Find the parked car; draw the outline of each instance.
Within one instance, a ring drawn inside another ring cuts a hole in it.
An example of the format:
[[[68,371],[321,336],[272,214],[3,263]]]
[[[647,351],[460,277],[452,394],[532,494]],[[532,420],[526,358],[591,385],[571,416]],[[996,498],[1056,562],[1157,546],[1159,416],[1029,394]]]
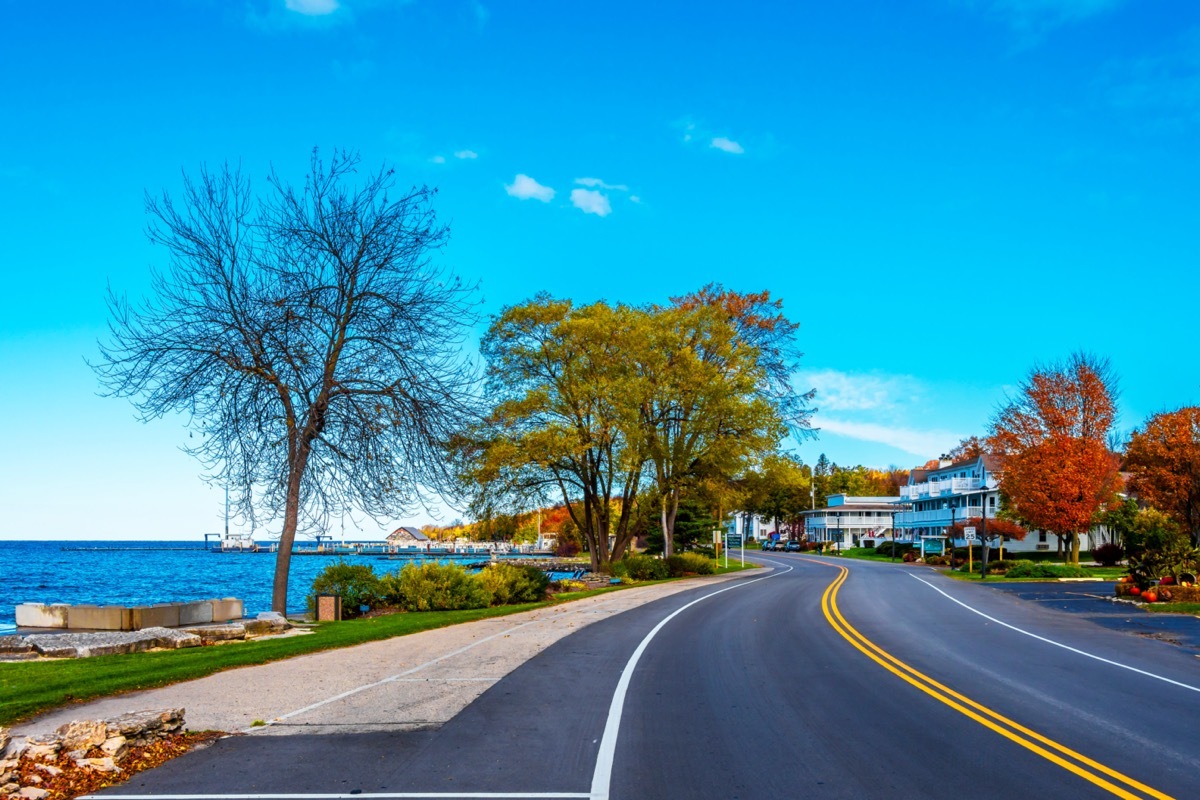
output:
[[[789,540],[786,543],[784,548],[786,552],[799,552],[803,549],[798,541]]]
[[[759,548],[764,551],[769,551],[774,549],[774,544],[773,540],[763,540]]]

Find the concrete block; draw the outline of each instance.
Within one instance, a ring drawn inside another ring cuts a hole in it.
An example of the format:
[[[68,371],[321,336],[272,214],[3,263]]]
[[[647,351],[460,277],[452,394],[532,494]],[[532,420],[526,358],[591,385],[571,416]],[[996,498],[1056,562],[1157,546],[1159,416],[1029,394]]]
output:
[[[213,619],[213,601],[200,601],[180,604],[179,615],[179,625],[198,625],[211,623]]]
[[[85,629],[112,631],[131,630],[129,609],[119,606],[73,605],[68,607],[67,614],[67,627],[74,630]]]
[[[16,626],[21,627],[48,628],[67,628],[67,612],[68,606],[61,604],[48,605],[39,603],[25,603],[15,606]]]
[[[165,603],[146,606],[131,607],[131,630],[139,630],[152,627],[178,627],[180,623],[180,604]]]
[[[212,622],[217,623],[222,623],[239,620],[244,616],[244,606],[242,600],[235,598],[225,598],[212,601]]]

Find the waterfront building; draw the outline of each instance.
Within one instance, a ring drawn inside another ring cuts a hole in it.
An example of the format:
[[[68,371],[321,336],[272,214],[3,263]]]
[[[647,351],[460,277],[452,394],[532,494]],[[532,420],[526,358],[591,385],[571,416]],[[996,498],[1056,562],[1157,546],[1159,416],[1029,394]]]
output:
[[[805,523],[805,535],[808,541],[830,543],[840,547],[874,546],[878,541],[890,540],[894,517],[897,513],[899,498],[880,496],[875,497],[839,494],[826,497],[826,507],[802,512]]]

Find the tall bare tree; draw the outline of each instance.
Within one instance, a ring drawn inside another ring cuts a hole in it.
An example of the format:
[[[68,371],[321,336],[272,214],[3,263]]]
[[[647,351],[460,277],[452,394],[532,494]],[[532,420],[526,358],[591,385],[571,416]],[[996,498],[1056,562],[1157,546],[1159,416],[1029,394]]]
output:
[[[393,195],[395,176],[387,167],[365,175],[357,187],[358,155],[337,151],[326,164],[314,150],[303,188],[294,188],[272,172],[261,197],[238,169],[201,170],[198,180],[185,176],[182,201],[147,195],[148,238],[170,254],[167,268],[153,272],[151,297],[135,303],[110,290],[110,341],[100,344],[101,360],[93,366],[109,395],[130,398],[144,420],[182,412],[201,436],[190,452],[204,463],[207,478],[229,487],[239,510],[283,519],[271,599],[274,610],[286,612],[290,559],[297,530],[319,529],[331,515],[353,507],[378,519],[398,514],[453,486],[441,447],[474,416],[474,369],[462,348],[465,332],[474,319],[474,289],[436,267],[430,258],[447,240],[448,228],[438,222],[431,205],[434,189],[416,188]]]

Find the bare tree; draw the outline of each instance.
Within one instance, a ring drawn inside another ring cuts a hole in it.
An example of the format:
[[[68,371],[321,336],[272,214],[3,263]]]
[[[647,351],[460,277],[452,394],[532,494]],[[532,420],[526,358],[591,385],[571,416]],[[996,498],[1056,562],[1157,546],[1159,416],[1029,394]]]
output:
[[[392,197],[396,179],[387,167],[366,175],[360,186],[352,186],[360,158],[338,151],[326,165],[315,150],[303,188],[293,188],[272,172],[261,198],[238,169],[202,170],[197,181],[185,176],[183,202],[147,195],[150,240],[170,253],[169,267],[153,272],[151,297],[135,304],[109,290],[111,341],[100,344],[101,360],[93,366],[109,395],[131,398],[144,421],[180,411],[201,436],[190,452],[204,463],[208,479],[228,486],[241,513],[261,512],[282,522],[271,607],[286,612],[290,559],[297,530],[321,529],[330,515],[356,508],[377,519],[395,515],[453,487],[442,445],[474,415],[475,370],[462,349],[465,332],[474,320],[474,290],[431,264],[431,255],[445,244],[449,230],[438,222],[431,205],[434,190],[419,187]]]

